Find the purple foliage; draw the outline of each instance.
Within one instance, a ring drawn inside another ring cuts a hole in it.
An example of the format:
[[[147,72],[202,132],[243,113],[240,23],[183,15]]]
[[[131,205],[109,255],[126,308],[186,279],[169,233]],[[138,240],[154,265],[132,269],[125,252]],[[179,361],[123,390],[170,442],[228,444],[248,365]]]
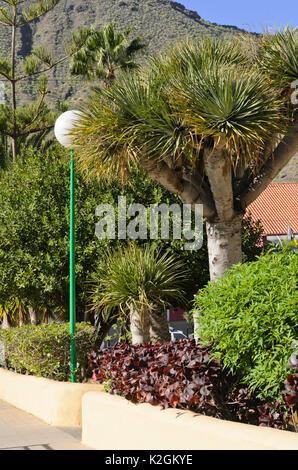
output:
[[[121,343],[98,352],[94,351],[89,357],[89,363],[93,371],[93,380],[102,383],[108,383],[110,393],[123,396],[134,403],[145,402],[154,405],[159,405],[164,409],[169,407],[174,408],[186,409],[199,413],[224,419],[265,426],[275,427],[281,429],[285,428],[286,418],[283,407],[279,403],[267,404],[255,398],[247,388],[239,385],[236,378],[220,364],[219,360],[212,357],[211,352],[211,346],[203,346],[196,344],[194,340],[186,339],[161,344],[157,343],[150,343],[143,345],[133,345],[126,343]]]

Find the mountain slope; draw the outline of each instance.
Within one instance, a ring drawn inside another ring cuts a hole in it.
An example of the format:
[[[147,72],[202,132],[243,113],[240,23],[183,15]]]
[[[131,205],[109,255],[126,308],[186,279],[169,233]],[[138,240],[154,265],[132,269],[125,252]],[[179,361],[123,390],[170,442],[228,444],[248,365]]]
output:
[[[132,36],[143,36],[148,44],[148,53],[160,52],[178,41],[187,37],[192,38],[199,37],[202,33],[214,36],[233,35],[245,32],[233,26],[223,26],[208,22],[203,19],[195,12],[190,11],[180,4],[169,0],[61,0],[54,10],[38,20],[22,29],[18,36],[18,53],[20,57],[26,56],[31,49],[42,44],[52,51],[55,57],[63,57],[65,43],[72,33],[82,26],[89,26],[93,24],[101,28],[107,23],[114,22],[120,30],[133,26]],[[71,78],[68,73],[68,60],[58,66],[50,75],[50,85],[51,93],[48,100],[54,104],[57,100],[69,100],[70,106],[75,107],[77,101],[91,86],[77,79]],[[291,161],[282,171],[277,180],[282,181],[297,181],[297,158]],[[7,27],[0,25],[0,49],[4,54],[10,50],[10,33]],[[26,80],[23,86],[23,98],[30,98],[32,93],[32,80]],[[6,3],[0,0],[0,7],[6,7]],[[31,4],[32,0],[28,0],[27,5]]]
[[[53,51],[54,55],[60,57],[64,55],[64,41],[81,26],[89,26],[93,24],[101,28],[107,23],[114,22],[120,30],[133,26],[132,36],[143,36],[148,44],[148,53],[157,52],[167,48],[178,40],[188,37],[193,38],[198,37],[202,34],[218,35],[233,35],[242,31],[234,26],[221,26],[205,21],[195,12],[189,11],[180,4],[169,0],[61,0],[54,10],[21,30],[22,36],[18,38],[22,45],[18,50],[20,57],[28,54],[32,47],[43,44]],[[51,86],[52,92],[51,101],[64,100],[70,96],[72,89],[79,90],[82,85],[76,86],[77,81],[68,77],[68,62],[59,65],[51,75]],[[9,50],[10,41],[9,30],[4,26],[0,24],[0,47],[2,51]],[[30,96],[31,88],[29,80],[25,85],[24,89]],[[7,6],[4,1],[0,0],[0,7]]]

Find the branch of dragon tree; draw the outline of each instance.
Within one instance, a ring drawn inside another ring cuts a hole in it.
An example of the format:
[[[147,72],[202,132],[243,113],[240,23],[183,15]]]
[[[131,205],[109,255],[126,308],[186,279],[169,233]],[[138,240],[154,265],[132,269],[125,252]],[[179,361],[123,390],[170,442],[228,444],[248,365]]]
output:
[[[194,202],[191,204],[193,205],[201,203],[206,207],[206,212],[208,209],[209,217],[213,218],[216,214],[216,209],[213,198],[212,194],[209,187],[203,179],[201,174],[197,170],[192,173],[188,172],[189,171],[183,171],[183,176],[182,177],[184,184],[184,198],[187,193],[187,199],[193,199]],[[180,199],[182,200],[181,195],[181,194]],[[183,166],[183,170],[185,169]]]
[[[244,209],[249,205],[260,195],[279,173],[286,164],[296,155],[298,155],[298,119],[296,118],[295,124],[287,136],[281,141],[272,154],[265,163],[258,174],[255,177],[252,182],[247,188],[243,190],[239,197],[242,208]]]
[[[212,193],[208,182],[206,182],[202,173],[204,173],[203,169],[196,168],[192,169],[183,164],[183,179],[187,181],[193,185],[197,188],[198,192],[202,192],[206,201],[208,205],[213,208],[214,212],[216,212],[216,210],[214,202]]]
[[[235,177],[235,181],[236,183],[234,191],[235,198],[238,202],[240,199],[240,195],[247,191],[247,190],[253,182],[255,177],[257,166],[257,162],[250,161],[245,165],[247,165],[241,176],[237,181]],[[262,153],[262,157],[259,159],[263,162],[263,166],[265,164],[281,141],[285,136],[280,134],[275,134],[267,143]],[[238,165],[236,170],[238,172]]]
[[[215,215],[213,203],[205,196],[204,191],[199,191],[194,185],[182,178],[180,173],[168,167],[165,162],[158,162],[151,160],[140,160],[140,165],[148,174],[152,178],[157,181],[170,191],[178,196],[183,203],[191,204],[193,210],[195,204],[203,204],[203,213],[204,217],[212,217]]]
[[[183,180],[183,192],[177,195],[184,204],[190,204],[193,211],[195,211],[195,207],[198,203],[203,205],[203,216],[209,219],[213,219],[216,215],[216,210],[212,199],[207,196],[201,188],[199,191],[197,186],[187,181]]]
[[[221,137],[213,148],[204,147],[203,159],[205,168],[208,178],[216,209],[217,214],[220,220],[228,221],[233,219],[235,214],[234,207],[234,200],[232,180],[232,167],[231,162],[226,152],[225,145],[225,139]]]

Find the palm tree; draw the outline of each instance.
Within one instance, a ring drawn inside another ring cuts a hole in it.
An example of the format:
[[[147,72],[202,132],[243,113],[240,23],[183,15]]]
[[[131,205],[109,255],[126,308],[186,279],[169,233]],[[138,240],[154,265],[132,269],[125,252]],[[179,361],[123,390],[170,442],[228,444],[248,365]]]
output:
[[[72,57],[70,69],[72,75],[81,76],[90,81],[104,79],[107,86],[115,78],[117,71],[122,70],[128,71],[137,69],[138,66],[134,59],[137,53],[145,48],[146,46],[142,38],[138,37],[132,40],[128,40],[132,29],[129,28],[122,32],[116,31],[114,22],[105,26],[102,31],[98,30],[94,26],[80,29],[74,37],[75,42],[79,45],[84,44]]]
[[[120,247],[113,251],[108,250],[105,258],[99,263],[92,289],[91,299],[92,309],[96,311],[102,311],[105,316],[107,309],[114,309],[118,307],[120,314],[126,315],[129,311],[131,335],[133,344],[142,344],[152,340],[163,342],[171,340],[165,310],[167,306],[176,305],[183,305],[187,302],[185,290],[189,277],[189,273],[182,260],[167,252],[163,253],[153,244],[142,247],[135,244],[131,244],[127,246]]]
[[[84,117],[74,132],[79,151],[79,163],[83,169],[98,176],[113,179],[117,174],[129,175],[129,165],[136,164],[146,170],[149,175],[178,196],[183,203],[191,204],[195,211],[196,204],[202,204],[207,229],[210,279],[220,278],[231,265],[242,261],[241,237],[241,224],[247,206],[256,199],[259,195],[298,151],[298,132],[297,108],[291,103],[292,81],[298,78],[298,40],[297,29],[287,29],[279,33],[254,39],[252,48],[245,37],[228,40],[204,38],[193,44],[186,42],[160,57],[151,60],[147,69],[138,75],[122,74],[109,89],[97,90],[84,110]]]

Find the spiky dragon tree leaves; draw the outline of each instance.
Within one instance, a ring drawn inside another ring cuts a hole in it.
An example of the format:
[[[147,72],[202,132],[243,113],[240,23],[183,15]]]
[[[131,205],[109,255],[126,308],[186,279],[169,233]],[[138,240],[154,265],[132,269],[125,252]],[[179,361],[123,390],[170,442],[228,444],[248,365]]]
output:
[[[215,66],[212,71],[204,69],[190,76],[188,82],[179,72],[173,79],[174,95],[180,108],[179,113],[184,116],[185,122],[200,136],[225,137],[230,156],[235,155],[257,161],[268,140],[276,133],[285,133],[289,122],[286,115],[284,102],[276,95],[276,91],[270,82],[264,81],[264,76],[256,70],[239,70],[237,66]]]
[[[289,93],[289,89],[291,82],[298,79],[298,28],[291,29],[287,27],[284,31],[280,31],[274,34],[265,33],[260,41],[260,47],[257,56],[257,65],[270,79],[277,87],[285,92]]]
[[[80,162],[89,171],[93,171],[102,176],[110,174],[114,175],[139,157],[157,160],[172,160],[178,162],[182,158],[190,160],[198,158],[200,145],[205,142],[210,144],[210,137],[215,140],[224,134],[230,157],[235,165],[240,157],[247,162],[252,160],[256,166],[263,155],[263,150],[274,134],[285,134],[290,123],[286,104],[275,84],[271,80],[264,80],[264,74],[254,65],[251,56],[245,56],[242,41],[224,42],[218,39],[203,39],[199,42],[193,45],[187,41],[159,59],[152,59],[144,72],[139,74],[121,74],[108,90],[97,89],[85,110],[85,118],[75,131],[76,143],[81,147]]]
[[[112,178],[116,175],[127,176],[130,166],[145,156],[149,159],[162,161],[162,159],[167,158],[177,162],[183,154],[190,159],[194,151],[193,146],[193,138],[189,129],[177,114],[170,100],[163,80],[155,80],[155,77],[149,77],[147,81],[139,75],[124,74],[119,76],[116,82],[107,89],[96,88],[96,98],[91,100],[88,109],[84,110],[84,115],[74,132],[75,141],[80,147],[80,152],[78,156],[79,164],[89,172],[94,173],[106,179]]]

